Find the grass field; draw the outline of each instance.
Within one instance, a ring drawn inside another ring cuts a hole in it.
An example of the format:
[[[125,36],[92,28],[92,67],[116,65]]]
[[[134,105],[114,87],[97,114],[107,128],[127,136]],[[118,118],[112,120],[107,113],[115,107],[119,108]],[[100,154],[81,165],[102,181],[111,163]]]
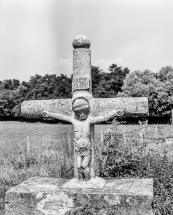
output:
[[[68,149],[73,146],[73,128],[71,125],[57,124],[9,122],[0,122],[0,204],[0,215],[4,215],[4,198],[6,190],[33,176],[69,177],[73,177],[73,155],[68,153]],[[171,202],[173,198],[173,180],[173,164],[172,160],[173,150],[173,126],[169,125],[149,125],[145,132],[145,137],[143,137],[145,147],[142,147],[142,155],[139,147],[136,152],[133,148],[141,141],[142,128],[138,125],[121,125],[117,127],[125,137],[127,149],[126,153],[120,153],[121,150],[116,147],[117,153],[123,154],[122,158],[115,161],[115,168],[111,167],[111,171],[107,172],[108,176],[116,177],[117,172],[116,169],[120,167],[120,163],[116,163],[122,159],[121,168],[127,169],[127,164],[130,171],[127,173],[123,171],[121,177],[150,177],[154,178],[154,193],[155,215],[164,215],[171,214],[170,211],[173,211],[173,204],[171,207]],[[107,129],[112,127],[112,125],[95,125],[95,142],[100,142],[100,133],[102,129],[104,133]],[[129,156],[129,144],[130,146],[130,159]],[[69,148],[69,140],[71,145]]]
[[[68,124],[58,124],[36,123],[16,122],[14,121],[1,121],[0,124],[0,159],[6,155],[10,155],[11,152],[15,152],[17,148],[21,146],[26,149],[27,138],[29,138],[31,143],[34,145],[39,145],[46,141],[47,137],[51,143],[52,142],[56,144],[60,147],[60,143],[66,150],[67,146],[66,144],[67,140],[67,134],[69,134],[71,141],[72,146],[73,144],[73,136],[74,138],[73,126]],[[165,138],[166,137],[173,136],[173,125],[159,125],[158,129],[157,127],[158,138],[161,137]],[[136,130],[134,134],[138,139],[138,134],[140,131],[139,125],[120,125],[119,128],[123,131],[127,132],[126,136],[132,135],[134,133],[127,133]],[[95,125],[95,140],[96,142],[100,141],[100,132],[101,130],[105,131],[106,129],[111,127],[110,123],[105,125]],[[148,139],[148,142],[153,143],[152,137],[156,137],[156,125],[149,125],[147,129],[147,137],[151,137],[151,139]]]

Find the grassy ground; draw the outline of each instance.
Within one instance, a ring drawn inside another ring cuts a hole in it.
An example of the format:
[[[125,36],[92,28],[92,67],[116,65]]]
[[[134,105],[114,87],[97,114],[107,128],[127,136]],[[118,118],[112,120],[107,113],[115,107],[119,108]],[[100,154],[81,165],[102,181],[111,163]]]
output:
[[[60,143],[62,143],[63,148],[67,150],[67,145],[63,143],[67,142],[67,134],[70,133],[71,144],[73,147],[73,138],[74,134],[72,125],[57,124],[35,123],[31,123],[10,121],[6,122],[0,121],[0,157],[11,154],[11,152],[15,152],[20,144],[22,148],[26,149],[27,138],[29,138],[31,142],[35,145],[40,145],[45,142],[45,138],[49,138],[49,142],[54,142],[60,149]],[[159,125],[158,128],[154,125],[149,125],[147,128],[147,134],[148,138],[156,137],[156,127],[157,129],[158,137],[170,136],[173,129],[173,126],[169,125]],[[126,132],[126,137],[132,138],[132,134],[137,138],[139,138],[139,133],[142,129],[137,125],[119,125],[121,130]],[[106,124],[108,125],[95,125],[95,142],[100,141],[100,131],[105,130],[112,125]],[[146,140],[151,143],[154,141],[151,139]],[[135,132],[130,132],[135,130]]]
[[[107,160],[106,170],[101,167],[100,176],[127,177],[149,177],[154,178],[154,205],[155,215],[164,215],[171,214],[173,210],[173,206],[172,202],[173,196],[173,163],[171,158],[173,150],[173,144],[169,138],[173,132],[172,126],[148,126],[142,143],[141,141],[141,134],[143,130],[138,126],[128,126],[122,125],[117,127],[120,134],[121,139],[115,139],[113,147],[110,145],[110,149],[114,150],[115,156]],[[53,125],[56,127],[51,126],[50,132],[58,132],[57,130],[61,131],[61,136],[65,130],[65,134],[64,138],[61,137],[59,142],[53,140],[51,136],[45,134],[45,130],[44,131],[44,135],[40,133],[41,137],[35,141],[34,137],[25,136],[21,141],[12,145],[5,145],[3,153],[1,153],[0,164],[0,215],[4,215],[4,200],[5,192],[12,187],[33,176],[41,176],[62,177],[71,178],[73,175],[73,156],[72,154],[73,148],[69,154],[69,147],[67,133],[71,133],[71,140],[73,136],[73,128],[67,125],[66,130],[63,124],[61,128],[58,127],[61,125]],[[96,134],[95,140],[100,143],[100,130],[105,130],[112,125],[98,125],[95,130]],[[23,130],[19,131],[23,133],[25,129],[23,125]],[[32,126],[36,129],[36,124]],[[13,134],[12,138],[15,138],[14,132]],[[34,130],[29,128],[25,130]],[[43,125],[37,125],[39,127]],[[68,147],[64,147],[65,144]]]
[[[39,146],[39,147],[34,145],[28,140],[26,144],[26,150],[20,144],[17,148],[15,153],[5,157],[6,158],[0,160],[0,215],[4,214],[4,202],[5,192],[12,187],[31,177],[36,176],[41,176],[60,177],[71,178],[73,175],[73,156],[69,154],[65,151],[63,149],[59,150],[55,144],[51,142],[50,143],[48,139]]]

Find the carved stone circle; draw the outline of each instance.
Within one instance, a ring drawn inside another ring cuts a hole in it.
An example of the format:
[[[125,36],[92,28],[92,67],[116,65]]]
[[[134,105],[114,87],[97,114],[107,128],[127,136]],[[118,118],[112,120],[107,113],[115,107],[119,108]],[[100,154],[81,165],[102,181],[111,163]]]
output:
[[[90,45],[90,41],[89,40],[86,36],[82,35],[78,35],[78,36],[74,38],[73,43],[73,45],[74,49],[81,48],[88,48],[89,50]]]

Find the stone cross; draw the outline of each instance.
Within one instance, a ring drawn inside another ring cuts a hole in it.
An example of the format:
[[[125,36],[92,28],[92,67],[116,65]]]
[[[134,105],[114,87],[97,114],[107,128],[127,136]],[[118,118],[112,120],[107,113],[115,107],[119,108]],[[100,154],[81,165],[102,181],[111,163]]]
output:
[[[37,100],[35,101],[24,101],[21,106],[22,117],[33,118],[50,117],[69,122],[73,124],[74,128],[74,147],[75,151],[74,158],[74,180],[67,185],[67,187],[74,187],[74,181],[75,179],[75,187],[79,186],[77,180],[82,181],[92,181],[95,185],[102,186],[105,182],[95,177],[94,146],[94,124],[103,122],[109,119],[117,116],[121,116],[127,113],[137,115],[148,114],[148,98],[144,97],[137,98],[93,98],[92,93],[91,66],[91,52],[89,49],[90,43],[87,37],[79,34],[74,40],[73,43],[74,50],[73,51],[73,71],[72,90],[73,94],[72,99]],[[80,183],[79,187],[83,186]]]

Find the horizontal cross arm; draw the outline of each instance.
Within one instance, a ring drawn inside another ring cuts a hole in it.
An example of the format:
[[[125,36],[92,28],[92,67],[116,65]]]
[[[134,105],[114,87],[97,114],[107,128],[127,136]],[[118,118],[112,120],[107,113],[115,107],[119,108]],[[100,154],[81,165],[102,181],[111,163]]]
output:
[[[124,111],[126,113],[133,115],[148,115],[148,98],[146,97],[133,97],[129,98],[98,98],[94,99],[92,111],[92,115],[93,117],[102,116],[111,112],[111,111],[120,109]]]
[[[52,100],[41,100],[25,101],[22,103],[21,108],[22,117],[29,118],[34,118],[36,119],[43,118],[41,113],[45,110],[54,113],[58,113],[62,114],[66,116],[70,116],[72,114],[71,107],[71,99],[56,99]]]

